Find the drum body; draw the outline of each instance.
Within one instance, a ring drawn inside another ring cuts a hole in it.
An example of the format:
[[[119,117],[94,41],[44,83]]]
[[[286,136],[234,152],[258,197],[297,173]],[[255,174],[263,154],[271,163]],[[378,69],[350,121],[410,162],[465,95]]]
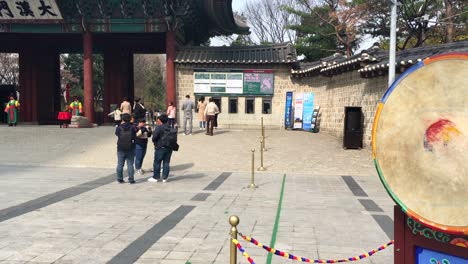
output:
[[[454,53],[432,57],[420,62],[401,75],[387,91],[379,104],[373,125],[372,148],[374,162],[381,180],[389,194],[407,215],[428,226],[441,231],[454,234],[468,234],[468,53]]]

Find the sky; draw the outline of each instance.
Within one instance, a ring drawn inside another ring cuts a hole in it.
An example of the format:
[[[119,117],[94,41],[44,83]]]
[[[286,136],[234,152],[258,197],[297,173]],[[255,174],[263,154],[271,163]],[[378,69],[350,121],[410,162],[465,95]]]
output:
[[[232,0],[232,6],[234,11],[241,11],[244,5],[248,0]]]

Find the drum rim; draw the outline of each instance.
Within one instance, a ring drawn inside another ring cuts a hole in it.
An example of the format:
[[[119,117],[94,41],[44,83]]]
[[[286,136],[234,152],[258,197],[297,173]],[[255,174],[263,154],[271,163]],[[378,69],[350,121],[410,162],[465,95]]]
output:
[[[387,182],[380,168],[376,153],[377,149],[376,142],[376,135],[379,118],[385,104],[391,94],[399,83],[412,73],[426,65],[443,60],[458,59],[463,59],[468,60],[468,52],[452,52],[450,53],[446,53],[430,57],[414,65],[397,78],[387,90],[378,105],[375,115],[372,130],[372,139],[371,143],[372,149],[372,157],[379,177],[387,192],[394,201],[402,210],[406,214],[421,223],[427,226],[442,232],[459,235],[468,235],[468,226],[453,226],[437,223],[426,218],[420,215],[409,208],[399,199]]]

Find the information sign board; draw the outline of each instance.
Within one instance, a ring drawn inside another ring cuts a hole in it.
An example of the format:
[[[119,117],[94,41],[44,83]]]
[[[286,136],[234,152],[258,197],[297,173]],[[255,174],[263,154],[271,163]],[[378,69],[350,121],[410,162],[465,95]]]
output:
[[[194,94],[229,94],[241,96],[244,95],[258,95],[273,96],[274,90],[274,70],[227,70],[221,71],[217,70],[197,69],[194,72]]]

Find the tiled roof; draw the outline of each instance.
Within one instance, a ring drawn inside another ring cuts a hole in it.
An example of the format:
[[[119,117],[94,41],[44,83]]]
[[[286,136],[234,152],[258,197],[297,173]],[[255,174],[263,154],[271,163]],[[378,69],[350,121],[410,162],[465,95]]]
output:
[[[415,64],[429,57],[440,54],[444,53],[453,52],[468,52],[468,40],[463,42],[456,42],[432,46],[427,46],[423,47],[404,50],[396,53],[396,57],[395,64],[396,68],[401,72]],[[364,67],[358,70],[363,77],[372,77],[377,74],[382,75],[387,73],[389,65],[389,56],[388,50],[384,55],[380,56],[378,62]]]
[[[293,69],[292,68],[291,73],[294,77],[307,76],[312,76],[317,75],[319,74],[321,69],[326,68],[330,66],[335,65],[340,62],[346,59],[346,56],[345,56],[340,53],[335,53],[334,55],[324,58],[318,61],[312,62],[300,63],[298,69]]]
[[[320,70],[321,75],[330,76],[342,73],[343,72],[352,71],[360,68],[365,66],[365,65],[379,61],[379,58],[388,52],[381,49],[376,44],[374,46],[366,50],[361,51],[361,53],[352,56],[341,61],[334,65],[331,65],[325,68]]]
[[[225,63],[250,64],[295,64],[297,61],[297,57],[296,52],[292,44],[286,43],[287,44],[264,45],[258,46],[210,47],[191,46],[185,47],[178,51],[175,62],[179,64],[185,64],[189,63],[193,64],[210,63],[220,64]]]
[[[333,57],[336,55],[322,59],[322,60],[310,63],[301,63],[299,69],[293,70],[290,73],[295,77],[315,76],[318,75],[331,76],[343,73],[349,71],[358,70],[362,77],[371,77],[386,74],[389,64],[389,51],[380,49],[378,46],[374,46],[367,50],[364,50],[360,53],[347,58],[344,56]],[[399,72],[403,71],[414,64],[429,57],[439,54],[450,52],[468,52],[468,41],[464,41],[424,47],[409,49],[401,51],[396,53],[396,65]]]

